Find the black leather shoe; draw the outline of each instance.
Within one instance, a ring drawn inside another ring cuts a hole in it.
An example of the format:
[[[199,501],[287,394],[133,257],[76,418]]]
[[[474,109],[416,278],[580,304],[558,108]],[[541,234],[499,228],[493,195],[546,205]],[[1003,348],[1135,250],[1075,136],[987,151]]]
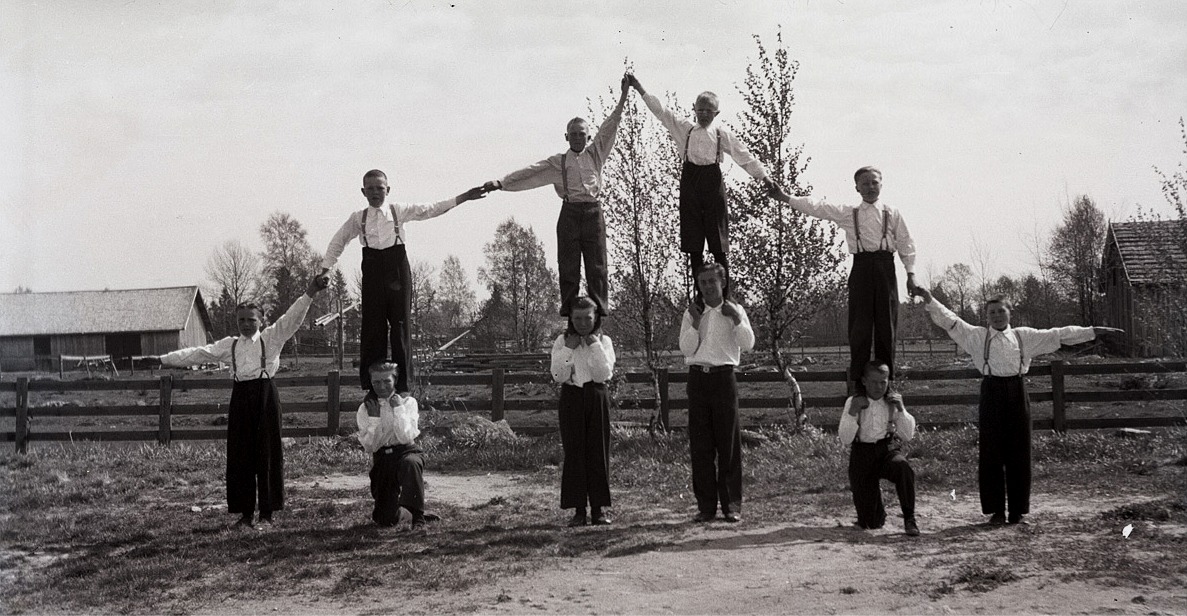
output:
[[[904,523],[905,534],[912,537],[920,535],[920,531],[914,518],[907,518]]]
[[[592,525],[609,525],[612,523],[612,519],[607,515],[603,513],[597,515],[592,518]]]
[[[587,525],[588,521],[586,516],[582,514],[574,514],[570,519],[567,524],[568,527],[579,527]]]
[[[1004,514],[1000,513],[994,513],[990,518],[987,525],[994,526],[1003,526],[1006,522],[1006,518]]]
[[[1029,522],[1025,520],[1024,515],[1020,514],[1011,514],[1006,522],[1011,525],[1020,525],[1025,526],[1029,525]]]
[[[710,522],[714,520],[716,516],[715,512],[713,513],[699,512],[694,516],[693,521],[700,523]]]
[[[724,520],[729,523],[737,523],[741,522],[741,516],[737,513],[731,512],[724,514]]]

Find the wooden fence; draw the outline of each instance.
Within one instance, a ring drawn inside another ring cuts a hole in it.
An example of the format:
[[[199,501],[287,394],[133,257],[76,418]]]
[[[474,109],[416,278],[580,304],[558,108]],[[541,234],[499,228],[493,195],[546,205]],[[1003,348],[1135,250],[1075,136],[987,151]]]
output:
[[[16,451],[26,453],[30,441],[104,440],[113,441],[157,441],[165,445],[175,440],[225,439],[225,429],[173,429],[173,417],[181,415],[226,415],[227,404],[173,404],[173,392],[193,390],[230,390],[231,382],[225,379],[177,379],[165,374],[154,380],[98,381],[65,382],[19,378],[14,382],[0,382],[0,393],[15,392],[15,407],[0,407],[0,418],[15,418],[15,432],[0,432],[0,442],[15,442]],[[1047,366],[1032,366],[1028,377],[1051,377],[1051,389],[1030,391],[1031,402],[1053,402],[1052,418],[1033,420],[1034,429],[1054,430],[1187,425],[1187,417],[1067,418],[1068,403],[1170,400],[1187,400],[1187,389],[1139,389],[1116,391],[1068,391],[1065,385],[1068,376],[1187,372],[1187,362],[1088,364],[1069,364],[1056,360]],[[493,421],[503,420],[506,412],[555,409],[555,399],[507,399],[507,385],[551,382],[549,375],[508,373],[498,368],[482,374],[435,374],[431,379],[433,386],[477,385],[490,387],[490,399],[464,401],[466,411],[488,411]],[[342,385],[358,388],[357,376],[344,377],[332,370],[324,377],[291,377],[274,379],[279,387],[325,387],[325,402],[284,402],[285,413],[325,413],[325,426],[281,428],[285,437],[334,435],[339,432],[341,412],[355,413],[358,401],[341,401]],[[687,372],[662,369],[655,373],[633,372],[622,375],[627,383],[657,383],[658,391],[655,397],[618,398],[619,408],[658,409],[658,420],[668,427],[670,410],[687,408],[687,400],[670,398],[670,385],[687,381]],[[157,389],[159,396],[157,405],[84,406],[80,405],[38,406],[30,404],[30,394],[41,392],[123,391],[131,393]],[[38,430],[31,425],[35,419],[57,417],[128,417],[156,416],[157,430]],[[910,382],[980,378],[974,369],[903,370],[899,377]],[[912,407],[946,405],[977,405],[978,394],[939,394],[911,393],[909,403]],[[740,408],[777,409],[788,408],[787,397],[742,397]],[[795,372],[798,382],[845,382],[845,373],[841,371]],[[805,405],[812,408],[840,408],[846,400],[840,385],[836,396],[804,396]],[[742,372],[737,375],[739,383],[783,382],[782,376],[774,372]],[[968,422],[920,422],[921,427],[954,427]],[[450,402],[424,402],[438,408],[450,408]]]

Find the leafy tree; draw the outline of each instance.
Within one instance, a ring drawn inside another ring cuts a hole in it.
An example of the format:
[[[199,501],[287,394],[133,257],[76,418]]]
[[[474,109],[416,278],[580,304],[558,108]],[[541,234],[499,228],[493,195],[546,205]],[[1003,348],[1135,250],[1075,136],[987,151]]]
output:
[[[433,283],[435,271],[433,267],[424,261],[414,261],[411,265],[411,312],[410,317],[414,346],[425,346],[424,335],[431,319],[430,315],[436,302],[437,291]]]
[[[458,257],[450,254],[445,260],[439,274],[437,286],[437,308],[439,323],[446,333],[469,324],[477,308],[476,294]]]
[[[494,297],[496,289],[508,306],[512,340],[519,351],[533,350],[539,347],[555,322],[559,291],[555,273],[548,267],[542,243],[531,228],[519,225],[512,217],[497,226],[493,240],[484,246],[487,265],[480,269],[479,277]]]
[[[764,186],[747,178],[744,183],[730,182],[731,226],[731,253],[740,256],[730,263],[735,297],[744,298],[758,336],[780,370],[786,366],[780,347],[784,339],[798,337],[797,326],[803,327],[819,310],[836,302],[843,288],[844,274],[841,268],[846,256],[836,241],[836,226],[773,203]],[[809,193],[812,188],[799,180],[809,160],[803,158],[802,145],[790,144],[791,120],[795,99],[793,84],[799,64],[790,58],[779,31],[774,52],[769,52],[758,35],[754,37],[758,50],[757,64],[749,64],[744,84],[738,87],[746,105],[737,126],[732,127],[736,135],[765,166],[778,184],[801,196]]]
[[[301,223],[287,213],[275,212],[261,225],[259,230],[265,247],[263,254],[263,269],[273,284],[267,294],[274,316],[283,313],[303,292],[308,279],[320,272],[320,256],[309,244],[306,231]],[[323,310],[329,305],[322,305]]]
[[[1048,246],[1047,259],[1055,280],[1079,304],[1079,322],[1085,326],[1097,324],[1098,320],[1100,259],[1103,249],[1106,230],[1105,216],[1088,195],[1079,195],[1071,207],[1065,210],[1062,224],[1055,229]]]
[[[956,263],[947,267],[941,276],[941,285],[954,304],[948,304],[962,319],[968,322],[977,322],[978,311],[972,308],[974,288],[973,271],[966,263]]]
[[[658,350],[675,345],[684,303],[682,297],[683,257],[678,245],[677,181],[680,171],[680,159],[664,128],[636,97],[630,97],[625,104],[613,155],[603,168],[603,189],[601,194],[607,226],[609,260],[611,265],[610,284],[615,316],[609,326],[619,347],[643,349],[645,364],[652,369],[658,367]],[[612,87],[610,99],[601,99],[601,116],[608,115],[618,100]],[[590,115],[599,115],[591,108]]]

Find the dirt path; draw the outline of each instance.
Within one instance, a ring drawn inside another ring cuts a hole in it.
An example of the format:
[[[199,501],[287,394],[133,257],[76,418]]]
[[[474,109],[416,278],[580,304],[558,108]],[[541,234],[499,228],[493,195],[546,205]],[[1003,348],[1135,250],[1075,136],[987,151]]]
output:
[[[1083,563],[1059,563],[1061,541],[1099,541],[1105,554],[1121,539],[1121,525],[1107,536],[1081,529],[1078,522],[1135,499],[1094,495],[1038,498],[1031,527],[984,528],[975,498],[953,498],[948,494],[920,495],[919,516],[924,535],[914,540],[901,534],[901,518],[891,517],[885,529],[869,532],[847,526],[850,520],[799,514],[788,524],[760,527],[724,524],[694,525],[670,513],[645,522],[645,528],[678,527],[677,539],[582,559],[555,559],[553,567],[461,591],[396,597],[379,588],[345,602],[309,596],[247,603],[230,602],[211,607],[213,612],[391,613],[600,614],[803,613],[986,614],[1009,613],[1187,614],[1187,575],[1175,580],[1148,580],[1104,572]],[[427,477],[433,497],[465,508],[495,497],[542,489],[509,474]],[[1132,532],[1181,538],[1187,531],[1182,525],[1138,522]],[[366,477],[341,475],[321,478],[309,486],[366,488]],[[994,578],[1003,571],[1016,575],[1012,580]],[[573,532],[594,533],[603,529],[589,527]],[[1001,552],[1002,545],[1013,546],[1014,552]],[[1092,570],[1091,576],[1073,573]]]

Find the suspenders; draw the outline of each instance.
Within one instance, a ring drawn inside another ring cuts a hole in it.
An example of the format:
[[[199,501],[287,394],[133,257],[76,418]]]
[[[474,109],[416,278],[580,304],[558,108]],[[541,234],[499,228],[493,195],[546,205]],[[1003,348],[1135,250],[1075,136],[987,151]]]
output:
[[[369,211],[373,208],[369,207],[363,210],[362,220],[361,224],[362,230],[360,235],[361,241],[364,247],[369,247],[366,237],[366,228]],[[397,239],[401,239],[398,218],[394,205],[389,203],[389,207],[391,212]]]
[[[567,177],[567,149],[562,155],[561,168],[562,173],[563,195],[562,201],[568,204],[568,194],[569,196]]]
[[[236,349],[239,338],[237,337],[232,341],[231,359],[233,380],[238,381],[236,353]],[[261,353],[260,364],[261,376],[256,378],[270,378],[266,371],[266,359],[265,344],[261,336],[260,342],[261,346]]]
[[[988,372],[987,376],[994,376],[989,362],[990,350],[990,344],[992,337],[993,328],[986,328],[987,333],[985,338],[983,358],[985,367]],[[1021,336],[1016,331],[1015,335],[1018,342],[1019,352],[1019,361],[1018,376],[1022,376],[1024,360],[1023,347],[1023,341]]]
[[[888,417],[887,426],[887,434],[884,438],[889,438],[896,435],[896,427],[894,422],[889,418],[892,416],[893,412],[889,404],[884,403],[888,408],[887,413]],[[860,408],[857,417],[858,430],[855,434],[854,441],[860,443],[861,429],[861,420],[862,414]],[[885,399],[885,395],[889,393],[889,389],[882,398]]]
[[[688,151],[692,133],[696,126],[695,123],[689,130],[686,138],[686,142],[683,155],[683,160],[688,163]],[[717,151],[715,161],[713,162],[718,163],[722,157],[722,151],[721,136],[718,131],[717,138]]]
[[[879,242],[878,250],[883,250],[883,246],[887,245],[888,223],[891,216],[889,210],[883,212],[882,221],[882,236]],[[857,242],[857,252],[864,252],[861,242],[861,236],[858,218],[858,208],[853,208],[853,221]]]

